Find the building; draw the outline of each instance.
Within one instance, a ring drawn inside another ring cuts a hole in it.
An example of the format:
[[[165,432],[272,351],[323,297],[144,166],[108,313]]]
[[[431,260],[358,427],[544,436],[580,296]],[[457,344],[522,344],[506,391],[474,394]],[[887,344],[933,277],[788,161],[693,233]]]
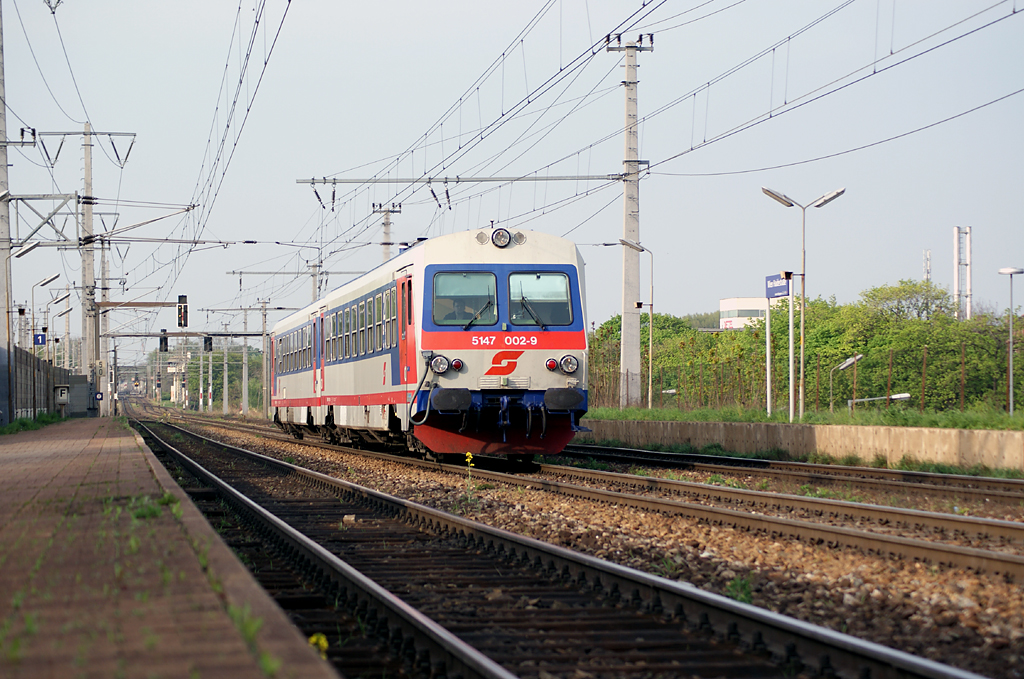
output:
[[[768,299],[764,297],[738,297],[732,298],[720,299],[719,308],[719,329],[741,329],[754,321],[765,317],[768,306]]]

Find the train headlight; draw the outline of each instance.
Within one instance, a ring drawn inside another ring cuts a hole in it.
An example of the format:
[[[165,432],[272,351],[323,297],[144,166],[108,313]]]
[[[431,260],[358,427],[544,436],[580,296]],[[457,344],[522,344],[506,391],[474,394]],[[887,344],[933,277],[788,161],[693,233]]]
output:
[[[463,361],[458,358],[451,360],[451,368],[456,371],[460,371],[463,367]]]
[[[430,366],[433,372],[439,375],[445,373],[449,368],[449,362],[447,358],[439,355],[434,357],[430,362]]]
[[[545,363],[546,368],[550,371],[556,370],[558,366],[558,362],[553,358],[549,358]]]
[[[578,360],[572,354],[561,357],[560,366],[563,372],[567,374],[573,374],[578,368]]]
[[[511,242],[511,235],[505,228],[499,228],[494,230],[491,236],[491,240],[494,245],[500,248],[504,248]]]

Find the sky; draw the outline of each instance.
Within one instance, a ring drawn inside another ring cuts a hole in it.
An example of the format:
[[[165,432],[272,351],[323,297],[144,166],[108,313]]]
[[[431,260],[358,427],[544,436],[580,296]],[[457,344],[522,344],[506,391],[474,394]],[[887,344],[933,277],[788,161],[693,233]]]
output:
[[[840,187],[845,195],[806,214],[807,295],[853,303],[865,289],[922,277],[925,252],[930,251],[932,281],[950,290],[953,283],[953,228],[972,226],[974,309],[1006,310],[1011,287],[1001,267],[1024,266],[1024,0],[647,0],[540,0],[512,3],[382,1],[370,3],[308,1],[131,3],[100,0],[2,0],[7,139],[19,141],[21,127],[36,129],[36,147],[9,147],[9,183],[12,196],[83,192],[82,130],[87,120],[94,130],[93,175],[97,232],[149,222],[117,233],[110,255],[112,300],[190,300],[190,330],[241,330],[243,307],[306,305],[312,298],[310,264],[322,264],[322,293],[382,261],[382,219],[374,204],[402,204],[392,219],[392,241],[400,242],[493,225],[542,231],[573,239],[586,260],[588,318],[598,325],[621,311],[621,251],[623,227],[622,184],[612,179],[444,183],[443,177],[575,177],[622,173],[624,109],[622,54],[604,50],[606,34],[655,45],[639,55],[640,158],[650,163],[640,182],[640,242],[653,254],[655,311],[679,316],[718,310],[719,298],[764,295],[764,276],[801,267],[801,213],[762,194],[765,185],[805,205]],[[59,272],[57,283],[34,291],[39,317],[50,294],[81,283],[81,259],[76,249],[55,247],[55,231],[46,226],[35,235],[47,245],[13,261],[13,301],[28,305],[35,282]],[[111,331],[152,332],[176,326],[173,308],[155,312],[113,312]],[[41,221],[21,202],[12,203],[12,234],[23,237]],[[430,184],[370,182],[310,186],[311,179],[433,178]],[[118,339],[123,363],[155,348],[155,340]],[[651,256],[641,256],[641,299],[649,302]],[[79,292],[72,292],[71,330],[80,335]],[[54,221],[74,240],[75,219],[63,212]],[[34,207],[46,215],[57,203],[36,200]],[[152,242],[164,239],[203,240],[193,244]],[[259,314],[249,313],[249,329],[259,329]]]

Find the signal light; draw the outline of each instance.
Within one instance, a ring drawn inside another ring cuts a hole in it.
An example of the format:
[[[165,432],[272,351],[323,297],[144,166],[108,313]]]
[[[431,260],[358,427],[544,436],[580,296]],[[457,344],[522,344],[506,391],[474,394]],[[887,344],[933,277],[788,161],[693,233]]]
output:
[[[548,358],[545,364],[546,368],[550,371],[556,370],[558,366],[558,362],[553,358]]]
[[[165,334],[159,338],[159,352],[168,352],[168,338]],[[166,330],[162,330],[161,332],[166,333]]]
[[[183,328],[188,327],[188,314],[187,295],[178,295],[177,314],[177,326]]]
[[[204,351],[209,352],[213,352],[213,336],[204,336]]]
[[[460,371],[463,367],[463,360],[456,358],[451,361],[451,368],[456,371]]]

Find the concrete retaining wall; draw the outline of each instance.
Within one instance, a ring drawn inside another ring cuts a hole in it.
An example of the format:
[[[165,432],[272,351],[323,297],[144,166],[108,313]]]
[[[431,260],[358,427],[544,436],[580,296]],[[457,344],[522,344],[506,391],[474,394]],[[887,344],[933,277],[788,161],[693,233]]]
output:
[[[642,447],[649,444],[674,445],[689,444],[697,448],[716,443],[729,452],[749,453],[780,448],[794,455],[803,455],[816,452],[838,458],[855,455],[868,462],[880,456],[893,466],[905,457],[924,462],[932,462],[969,467],[975,465],[1024,470],[1024,431],[1009,431],[839,425],[802,425],[798,424],[589,420],[582,423],[594,431],[576,434],[575,442],[583,443],[605,440],[617,440],[628,446]]]

